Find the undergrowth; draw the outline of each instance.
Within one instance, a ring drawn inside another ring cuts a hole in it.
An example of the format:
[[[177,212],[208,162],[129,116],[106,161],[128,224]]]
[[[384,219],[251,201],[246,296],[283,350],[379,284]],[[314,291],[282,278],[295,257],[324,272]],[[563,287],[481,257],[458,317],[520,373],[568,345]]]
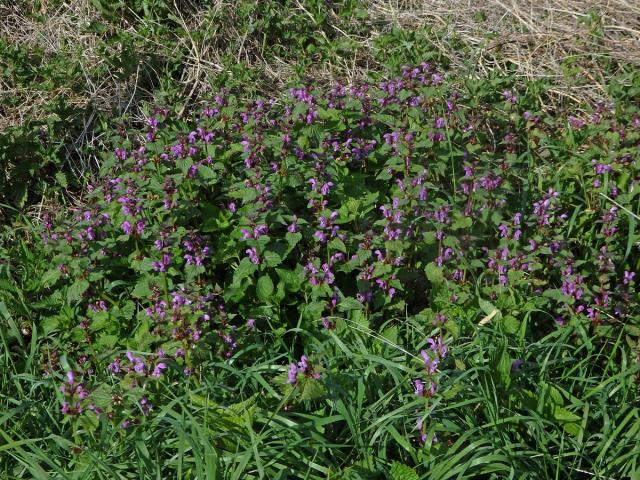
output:
[[[153,106],[142,129],[122,123],[111,135],[112,152],[104,154],[101,171],[80,206],[46,211],[42,227],[24,223],[25,233],[7,232],[1,306],[3,353],[2,471],[7,478],[59,476],[65,478],[396,478],[615,478],[638,475],[638,295],[636,290],[640,115],[633,103],[600,104],[588,112],[543,113],[537,102],[545,85],[520,85],[505,77],[477,80],[451,78],[427,61],[381,81],[317,88],[310,84],[273,97],[242,101],[242,96],[222,89],[206,107],[181,116],[182,107]]]

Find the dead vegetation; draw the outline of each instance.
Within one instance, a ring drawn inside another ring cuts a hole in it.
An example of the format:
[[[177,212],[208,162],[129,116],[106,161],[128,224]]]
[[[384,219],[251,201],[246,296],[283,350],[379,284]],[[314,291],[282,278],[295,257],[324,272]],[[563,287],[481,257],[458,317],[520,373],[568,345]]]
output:
[[[442,36],[434,36],[431,41],[459,68],[467,69],[470,63],[474,72],[481,75],[493,70],[512,73],[529,80],[544,77],[554,86],[549,93],[558,98],[578,103],[606,101],[606,84],[610,78],[625,69],[634,69],[640,67],[640,2],[633,0],[488,0],[480,2],[473,0],[370,0],[370,11],[376,23],[393,25],[404,28],[413,28],[429,25],[446,33]],[[456,36],[470,48],[460,52],[447,47],[447,39]]]
[[[409,29],[431,26],[437,34],[426,37],[460,70],[482,75],[492,71],[510,72],[527,79],[547,78],[553,86],[550,93],[557,98],[579,103],[604,101],[607,80],[621,70],[640,67],[640,2],[633,0],[488,0],[481,2],[470,0],[364,0],[369,16],[365,36],[336,19],[329,27],[337,37],[348,37],[354,46],[352,53],[319,64],[306,73],[317,82],[328,81],[337,77],[353,82],[366,76],[367,69],[377,67],[372,54],[374,39],[394,26]],[[74,58],[82,70],[82,85],[64,85],[48,90],[10,86],[0,76],[0,99],[19,98],[17,102],[3,102],[0,111],[0,129],[20,125],[28,119],[38,119],[48,114],[40,107],[60,97],[69,105],[85,109],[90,103],[97,111],[137,112],[138,101],[150,94],[139,80],[139,72],[124,77],[115,71],[97,77],[93,73],[105,60],[105,49],[117,54],[118,45],[105,43],[110,32],[90,32],[84,27],[101,18],[91,0],[67,0],[55,8],[42,1],[40,13],[46,15],[47,22],[35,21],[30,15],[36,2],[28,0],[22,3],[0,6],[0,38],[16,44],[42,49],[45,56],[64,55]],[[174,48],[187,52],[178,80],[185,106],[213,93],[210,78],[225,70],[225,56],[254,65],[274,91],[281,88],[293,74],[295,60],[274,55],[265,59],[261,36],[242,31],[236,27],[233,2],[218,1],[204,4],[192,1],[175,4],[175,17],[181,32],[175,36]],[[172,55],[156,38],[144,37],[131,26],[123,22],[122,29],[129,29],[132,36],[148,42],[147,48],[165,55]],[[297,0],[294,7],[298,13],[315,19],[303,0]],[[453,49],[448,43],[454,36],[469,48]],[[85,143],[90,129],[88,124],[83,135],[71,143]],[[327,36],[321,28],[313,34]],[[218,22],[221,13],[229,22]]]

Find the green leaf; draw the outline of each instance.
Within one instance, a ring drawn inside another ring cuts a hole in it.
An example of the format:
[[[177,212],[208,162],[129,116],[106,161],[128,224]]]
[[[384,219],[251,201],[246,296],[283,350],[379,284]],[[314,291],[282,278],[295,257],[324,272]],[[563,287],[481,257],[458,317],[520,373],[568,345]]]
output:
[[[59,171],[55,173],[55,178],[58,183],[61,187],[66,189],[68,186],[68,182],[66,176],[63,171]]]
[[[266,266],[269,267],[274,267],[279,265],[282,263],[282,259],[280,255],[273,251],[272,251],[267,250],[264,254],[264,261]]]
[[[42,281],[43,286],[48,287],[50,287],[54,285],[57,281],[60,278],[61,274],[60,270],[58,268],[54,268],[47,271],[43,276],[41,281]]]
[[[287,232],[285,236],[285,238],[288,244],[288,248],[287,253],[289,253],[299,242],[302,238],[302,234],[298,232]]]
[[[364,307],[359,301],[351,297],[346,297],[341,299],[338,305],[338,310],[342,312],[347,311],[356,310],[360,310]]]
[[[67,292],[67,303],[72,304],[78,302],[82,297],[83,293],[89,288],[89,282],[83,279],[79,279],[74,282],[69,288]]]
[[[244,278],[249,276],[257,269],[257,265],[251,262],[250,258],[244,257],[240,262],[238,266],[234,272],[233,280],[234,285]]]
[[[282,281],[285,285],[287,290],[291,292],[296,292],[300,290],[302,283],[304,278],[301,271],[291,271],[278,268],[277,267],[276,272]]]
[[[141,299],[146,298],[150,296],[152,292],[149,286],[149,277],[141,277],[136,284],[136,285],[131,294],[132,297]]]
[[[347,250],[345,245],[343,241],[340,239],[336,237],[329,241],[328,246],[329,247],[335,250],[342,251],[340,252],[347,253]]]
[[[397,461],[394,461],[389,472],[391,480],[418,480],[419,478],[418,474],[416,473],[414,469],[408,466]]]
[[[326,392],[325,388],[321,382],[315,379],[311,378],[305,378],[300,381],[300,393],[299,400],[313,400],[318,399],[324,396]]]
[[[520,321],[511,315],[506,315],[502,320],[502,324],[506,333],[511,334],[515,334],[519,331],[520,325]]]
[[[491,315],[494,311],[498,311],[495,315],[496,320],[500,320],[502,319],[502,315],[500,311],[490,302],[481,298],[478,298],[478,302],[479,306],[483,312],[487,315]]]
[[[437,266],[435,263],[431,262],[432,263],[427,264],[425,268],[425,272],[428,280],[433,284],[440,284],[443,280],[443,272],[442,268]]]
[[[274,289],[274,285],[271,279],[268,275],[262,275],[258,280],[256,286],[256,292],[258,297],[261,301],[266,302],[270,299],[273,293]]]
[[[217,178],[217,174],[216,173],[213,169],[206,165],[200,165],[198,168],[198,175],[205,180],[211,180]]]
[[[505,390],[508,389],[511,383],[511,368],[512,362],[507,350],[506,344],[501,344],[503,345],[494,351],[491,356],[491,365],[493,376],[497,384],[500,384]]]

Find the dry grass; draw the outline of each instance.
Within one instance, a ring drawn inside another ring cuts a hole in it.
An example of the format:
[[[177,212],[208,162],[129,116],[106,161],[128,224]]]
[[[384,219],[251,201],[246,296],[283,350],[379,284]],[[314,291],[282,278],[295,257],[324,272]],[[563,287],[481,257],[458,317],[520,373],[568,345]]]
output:
[[[508,71],[526,79],[547,78],[554,86],[550,93],[557,98],[579,103],[606,101],[605,89],[608,79],[622,68],[637,68],[640,64],[640,1],[634,0],[369,0],[371,12],[378,24],[399,26],[406,28],[429,25],[447,32],[443,40],[433,39],[437,47],[457,66],[464,68],[471,60],[476,73],[485,74],[491,70]],[[471,48],[462,55],[447,47],[446,39],[455,35]],[[568,69],[570,61],[576,66],[575,70]],[[470,51],[474,58],[467,58]]]
[[[620,69],[640,66],[640,1],[634,0],[424,0],[364,0],[369,12],[370,34],[365,37],[355,37],[336,17],[333,28],[338,36],[348,37],[358,45],[350,56],[337,57],[314,67],[306,73],[318,83],[329,82],[338,76],[350,83],[365,78],[368,69],[377,67],[371,54],[374,39],[392,26],[412,28],[430,25],[442,33],[429,40],[461,70],[468,71],[470,63],[476,74],[482,75],[492,71],[513,72],[526,79],[545,77],[553,84],[552,95],[579,103],[605,100],[605,86],[609,77]],[[25,14],[25,7],[34,3],[27,0],[22,4],[0,5],[0,36],[17,44],[41,48],[46,55],[69,55],[77,59],[84,73],[84,84],[76,88],[64,86],[50,91],[10,87],[0,79],[0,100],[6,95],[20,98],[18,105],[0,107],[0,129],[21,124],[27,119],[37,119],[45,115],[41,106],[61,97],[71,106],[84,107],[91,103],[99,110],[113,110],[139,115],[138,101],[150,93],[143,90],[136,75],[123,79],[114,72],[97,78],[89,73],[105,61],[105,34],[87,33],[81,27],[100,18],[90,0],[68,0],[54,9],[42,3],[47,22],[36,22]],[[233,53],[238,61],[246,61],[262,73],[266,87],[275,93],[291,78],[295,59],[263,58],[263,47],[257,39],[236,28],[233,2],[219,0],[203,5],[192,0],[175,3],[175,11],[185,34],[176,35],[176,47],[189,52],[179,82],[185,107],[212,93],[210,78],[224,70],[223,56],[229,54],[228,44],[240,45]],[[456,51],[447,43],[454,35],[470,48]],[[229,22],[212,21],[214,12],[229,13]],[[312,17],[302,0],[297,0],[295,9]],[[72,144],[86,144],[89,124],[82,136],[73,140]],[[147,36],[148,47],[171,55]],[[195,31],[208,33],[203,37],[188,34]],[[128,32],[143,39],[132,27]],[[569,67],[570,61],[577,67],[573,72]],[[106,48],[117,49],[117,44]]]
[[[46,16],[46,22],[36,21],[27,14],[23,5],[19,3],[0,5],[0,37],[14,44],[42,51],[44,61],[54,56],[67,56],[77,62],[82,70],[84,81],[80,88],[73,85],[63,85],[51,90],[47,89],[21,88],[8,85],[0,79],[0,97],[10,95],[21,100],[18,105],[13,108],[6,107],[0,117],[0,128],[22,124],[25,119],[41,119],[45,114],[41,107],[46,104],[50,104],[60,97],[70,106],[84,108],[91,102],[99,109],[111,108],[116,104],[126,102],[135,86],[135,79],[122,81],[114,73],[97,77],[90,72],[105,62],[104,48],[115,52],[116,46],[108,46],[105,41],[106,35],[87,32],[84,28],[93,21],[99,21],[99,16],[89,0],[69,0],[55,9],[47,8],[47,2],[43,2],[40,13]]]

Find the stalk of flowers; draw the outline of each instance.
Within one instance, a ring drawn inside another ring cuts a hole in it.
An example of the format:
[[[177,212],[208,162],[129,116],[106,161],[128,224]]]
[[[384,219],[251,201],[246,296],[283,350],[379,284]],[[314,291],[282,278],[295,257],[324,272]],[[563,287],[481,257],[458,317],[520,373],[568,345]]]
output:
[[[67,416],[76,416],[82,414],[85,409],[93,412],[99,414],[100,410],[89,401],[90,392],[86,389],[84,385],[76,380],[76,374],[72,371],[66,372],[66,381],[58,388],[64,397],[60,409],[61,413]]]
[[[315,368],[307,356],[303,355],[298,362],[291,362],[289,368],[287,378],[287,384],[297,385],[299,381],[300,375],[306,378],[311,378],[316,380],[320,379],[320,374]]]
[[[423,360],[423,366],[424,380],[420,378],[414,380],[414,391],[415,395],[425,399],[425,413],[428,412],[428,407],[429,399],[435,395],[437,391],[437,380],[438,368],[440,364],[446,357],[448,352],[448,348],[441,335],[434,338],[428,338],[427,342],[430,348],[421,350],[420,354]],[[420,437],[422,443],[426,442],[427,436],[426,425],[421,417],[418,418],[416,425],[418,429]]]

